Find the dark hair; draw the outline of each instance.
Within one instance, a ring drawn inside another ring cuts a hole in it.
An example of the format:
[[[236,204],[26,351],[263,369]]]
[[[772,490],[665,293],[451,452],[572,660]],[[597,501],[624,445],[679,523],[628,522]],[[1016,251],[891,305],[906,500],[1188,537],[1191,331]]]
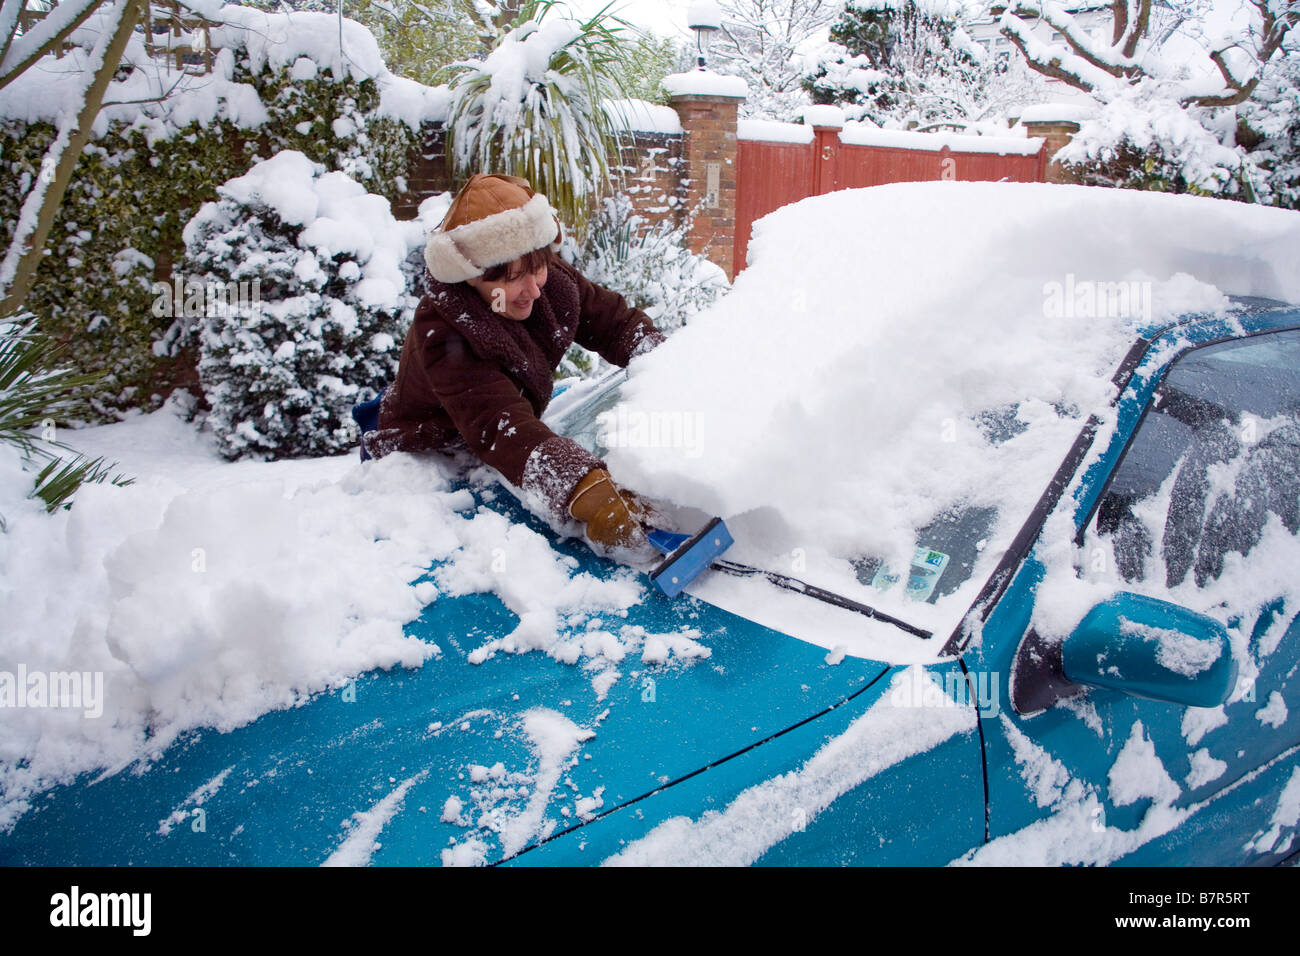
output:
[[[527,273],[536,272],[544,266],[549,266],[553,259],[553,254],[549,246],[532,251],[512,262],[491,267],[485,270],[480,277],[483,281],[494,282],[502,280],[511,281]]]

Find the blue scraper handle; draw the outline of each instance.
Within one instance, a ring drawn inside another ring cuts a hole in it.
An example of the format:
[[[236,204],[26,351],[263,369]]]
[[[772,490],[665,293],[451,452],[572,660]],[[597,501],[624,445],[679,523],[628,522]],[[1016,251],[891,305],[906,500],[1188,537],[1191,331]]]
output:
[[[649,576],[668,597],[675,597],[734,542],[724,522],[716,517],[692,536],[652,528],[647,535],[651,543],[666,557]]]

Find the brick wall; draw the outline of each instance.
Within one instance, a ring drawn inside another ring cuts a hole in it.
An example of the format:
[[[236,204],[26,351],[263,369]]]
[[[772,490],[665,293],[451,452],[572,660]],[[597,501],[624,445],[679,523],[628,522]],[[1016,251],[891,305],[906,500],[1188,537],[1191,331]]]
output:
[[[681,134],[635,132],[625,134],[617,157],[611,164],[622,177],[624,194],[630,198],[637,213],[651,222],[671,221],[675,225],[680,224],[686,200],[684,177],[684,140]]]
[[[635,132],[624,134],[619,148],[611,159],[611,168],[622,176],[624,193],[630,197],[637,212],[653,222],[671,218],[675,225],[681,221],[686,198],[684,179],[683,136],[679,134]],[[415,218],[420,202],[431,195],[452,190],[453,185],[445,148],[445,132],[441,125],[430,125],[425,131],[421,147],[411,150],[408,164],[408,193],[392,205],[395,218],[406,220]]]
[[[734,276],[734,241],[736,206],[736,128],[739,97],[690,95],[675,97],[671,103],[680,118],[684,134],[643,132],[627,133],[611,164],[623,180],[622,191],[630,197],[637,212],[652,222],[671,220],[675,226],[689,220],[688,244],[693,252],[707,256],[730,276]],[[425,130],[423,146],[411,152],[407,194],[392,206],[398,219],[413,219],[423,198],[453,188],[445,149],[445,133],[441,125],[431,125]]]
[[[1077,122],[1057,120],[1050,121],[1022,121],[1029,137],[1042,138],[1046,140],[1045,151],[1048,162],[1046,169],[1046,181],[1053,183],[1077,183],[1077,178],[1068,173],[1062,165],[1053,160],[1054,155],[1072,140],[1073,135],[1079,131],[1080,126]]]

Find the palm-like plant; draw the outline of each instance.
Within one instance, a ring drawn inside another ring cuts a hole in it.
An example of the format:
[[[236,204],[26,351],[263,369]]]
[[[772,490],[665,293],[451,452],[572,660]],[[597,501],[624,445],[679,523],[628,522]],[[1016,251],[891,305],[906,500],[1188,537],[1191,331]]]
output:
[[[617,130],[603,106],[605,99],[623,98],[626,57],[623,35],[627,22],[608,14],[609,5],[585,22],[566,16],[547,19],[559,0],[529,0],[521,6],[514,27],[501,35],[492,52],[483,61],[462,61],[450,67],[452,99],[447,129],[447,145],[456,178],[463,181],[475,172],[503,173],[527,178],[536,190],[545,194],[572,230],[581,235],[595,200],[605,193],[611,178],[610,150],[617,142]]]
[[[32,315],[24,313],[0,317],[0,442],[16,447],[28,463],[44,463],[34,481],[32,494],[43,501],[48,512],[68,504],[82,483],[109,480],[116,485],[130,484],[133,479],[110,473],[115,464],[107,464],[103,458],[88,459],[60,441],[42,435],[58,417],[73,415],[83,406],[85,390],[96,383],[100,376],[80,374],[57,366],[62,349],[56,342],[38,332]],[[4,530],[4,518],[0,515],[0,531]]]

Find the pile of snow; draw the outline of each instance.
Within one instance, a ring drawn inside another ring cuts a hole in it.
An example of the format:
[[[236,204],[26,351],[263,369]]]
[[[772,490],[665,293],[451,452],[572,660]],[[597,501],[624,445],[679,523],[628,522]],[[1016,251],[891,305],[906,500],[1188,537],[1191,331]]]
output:
[[[1055,102],[1033,105],[1022,110],[1019,118],[1021,123],[1030,122],[1069,122],[1080,123],[1096,113],[1096,103],[1090,102]]]
[[[615,99],[604,101],[604,108],[617,128],[621,130],[676,135],[683,133],[679,115],[671,107],[654,104],[640,99]]]
[[[748,94],[748,86],[743,78],[735,76],[728,76],[705,70],[694,70],[667,76],[660,83],[670,95],[677,96],[697,95],[745,98]]]
[[[814,127],[807,123],[790,123],[773,120],[755,119],[740,119],[737,124],[737,136],[738,140],[777,142],[797,144],[808,144],[814,140]]]
[[[731,293],[633,366],[618,413],[624,421],[689,420],[693,442],[624,442],[606,456],[612,472],[626,485],[656,499],[723,516],[737,541],[735,557],[814,581],[943,635],[950,633],[1045,487],[1091,411],[1105,410],[1113,393],[1110,377],[1141,328],[1190,311],[1222,312],[1229,292],[1300,301],[1300,214],[1193,197],[1037,184],[933,182],[837,192],[782,208],[756,223],[749,267],[737,277]],[[851,560],[875,555],[897,570],[909,566],[920,530],[941,516],[965,508],[992,508],[998,515],[967,583],[934,604],[911,602],[899,585],[883,592],[858,583]],[[1129,281],[1148,284],[1127,312],[1061,306],[1062,290]],[[699,578],[691,593],[762,619],[764,609],[747,604],[736,580],[716,575]],[[830,649],[842,641],[821,622],[801,625],[796,614],[780,626]],[[999,442],[987,422],[1011,415],[1014,435]],[[842,637],[853,653],[862,648],[863,620],[848,614],[857,633]],[[888,644],[872,643],[866,655],[909,659]]]

